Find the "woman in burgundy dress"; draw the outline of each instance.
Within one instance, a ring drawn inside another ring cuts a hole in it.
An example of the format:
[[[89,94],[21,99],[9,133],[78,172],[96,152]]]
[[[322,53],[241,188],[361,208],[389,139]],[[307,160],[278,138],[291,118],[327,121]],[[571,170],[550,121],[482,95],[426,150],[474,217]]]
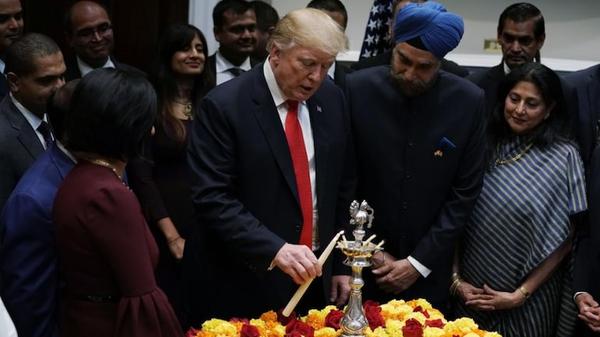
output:
[[[166,29],[160,42],[158,62],[154,82],[158,97],[159,107],[158,119],[155,125],[156,131],[147,147],[143,157],[132,160],[127,166],[128,176],[132,188],[140,200],[144,214],[159,247],[160,257],[156,272],[157,282],[167,295],[181,321],[185,322],[182,297],[181,268],[179,261],[182,257],[185,240],[188,236],[194,221],[194,211],[191,198],[190,183],[191,178],[187,161],[187,152],[188,136],[192,120],[192,113],[196,104],[213,85],[210,67],[205,66],[208,56],[206,41],[200,30],[189,24],[173,24]]]
[[[64,285],[61,294],[60,328],[62,337],[96,336],[159,337],[183,336],[181,329],[166,296],[157,286],[153,272],[159,259],[157,246],[146,224],[139,204],[135,196],[123,182],[122,177],[127,161],[137,155],[150,132],[156,113],[156,96],[149,82],[140,76],[113,69],[100,69],[84,77],[75,90],[67,121],[67,147],[78,158],[78,163],[65,179],[56,196],[53,212],[59,257],[59,273]]]

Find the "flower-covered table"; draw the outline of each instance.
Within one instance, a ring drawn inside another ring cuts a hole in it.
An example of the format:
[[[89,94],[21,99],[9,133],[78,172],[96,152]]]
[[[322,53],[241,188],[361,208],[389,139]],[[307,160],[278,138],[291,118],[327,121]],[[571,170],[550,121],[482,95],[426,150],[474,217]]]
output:
[[[452,321],[447,321],[439,310],[432,307],[430,303],[423,299],[411,300],[413,301],[394,300],[382,305],[372,301],[366,301],[363,306],[369,325],[365,333],[367,337],[502,337],[497,333],[480,330],[475,322],[469,318],[462,318]],[[263,313],[259,319],[241,319],[235,318],[228,321],[217,319],[208,320],[202,324],[201,330],[190,329],[186,337],[336,337],[341,335],[340,322],[343,316],[343,312],[334,306],[328,306],[321,310],[310,310],[306,316],[285,318],[273,311]]]

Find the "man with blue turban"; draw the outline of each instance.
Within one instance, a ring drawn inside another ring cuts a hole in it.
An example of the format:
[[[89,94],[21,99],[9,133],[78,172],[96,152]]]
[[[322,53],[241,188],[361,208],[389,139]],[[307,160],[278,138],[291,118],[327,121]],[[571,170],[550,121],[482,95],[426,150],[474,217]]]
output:
[[[365,287],[365,297],[382,301],[400,297],[406,299],[424,297],[443,310],[447,307],[454,249],[481,188],[484,158],[483,121],[484,98],[482,90],[470,82],[440,69],[440,60],[459,43],[463,33],[463,20],[436,2],[430,1],[422,4],[409,4],[396,15],[394,30],[395,44],[390,65],[368,68],[355,72],[347,77],[346,89],[357,153],[358,198],[367,200],[377,212],[372,229],[379,238],[386,240],[386,252],[375,256],[375,265]]]

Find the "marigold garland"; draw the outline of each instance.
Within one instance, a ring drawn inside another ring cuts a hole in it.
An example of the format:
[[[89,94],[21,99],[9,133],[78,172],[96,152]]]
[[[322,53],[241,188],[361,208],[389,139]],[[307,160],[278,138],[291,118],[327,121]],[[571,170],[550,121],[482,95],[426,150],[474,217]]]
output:
[[[481,330],[471,318],[462,318],[452,321],[447,321],[439,310],[432,307],[430,303],[423,299],[410,300],[412,301],[394,300],[382,305],[372,301],[366,301],[363,305],[369,324],[365,334],[369,337],[502,337],[498,333]],[[311,309],[306,316],[298,318],[294,316],[282,323],[281,317],[274,311],[265,312],[257,319],[245,319],[233,318],[228,321],[217,319],[212,319],[203,323],[200,330],[190,329],[185,337],[337,337],[341,335],[340,323],[344,313],[333,306],[328,306],[321,310]]]

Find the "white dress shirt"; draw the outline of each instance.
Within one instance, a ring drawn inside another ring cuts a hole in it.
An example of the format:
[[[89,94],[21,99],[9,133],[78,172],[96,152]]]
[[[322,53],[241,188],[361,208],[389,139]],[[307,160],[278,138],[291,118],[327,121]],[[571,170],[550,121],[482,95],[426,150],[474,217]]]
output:
[[[10,93],[10,98],[15,106],[21,113],[33,129],[38,137],[42,145],[46,150],[48,146],[42,133],[37,130],[41,123],[42,123],[42,119],[37,116],[26,108]],[[47,116],[48,115],[44,114],[43,121],[47,122]],[[53,134],[51,138],[54,138]]]
[[[17,333],[14,325],[9,314],[6,309],[4,303],[0,298],[0,337],[17,337]]]
[[[231,73],[228,69],[234,68],[238,68],[242,70],[247,71],[251,69],[251,64],[249,56],[245,60],[240,66],[236,66],[226,59],[223,56],[218,50],[215,54],[216,70],[216,85],[221,84],[236,77],[236,76]]]
[[[301,128],[307,155],[312,196],[313,208],[313,250],[317,250],[320,246],[318,235],[318,212],[317,205],[316,182],[315,156],[314,143],[309,112],[306,102],[303,101],[298,103],[298,117]],[[282,125],[285,131],[285,122],[288,111],[287,100],[278,85],[270,65],[269,58],[264,62],[263,69],[264,75],[270,92],[278,112]]]
[[[76,57],[78,67],[80,71],[82,77],[86,75],[95,69],[90,66],[78,57]],[[106,63],[99,68],[115,68],[115,66],[112,61],[109,57]]]

